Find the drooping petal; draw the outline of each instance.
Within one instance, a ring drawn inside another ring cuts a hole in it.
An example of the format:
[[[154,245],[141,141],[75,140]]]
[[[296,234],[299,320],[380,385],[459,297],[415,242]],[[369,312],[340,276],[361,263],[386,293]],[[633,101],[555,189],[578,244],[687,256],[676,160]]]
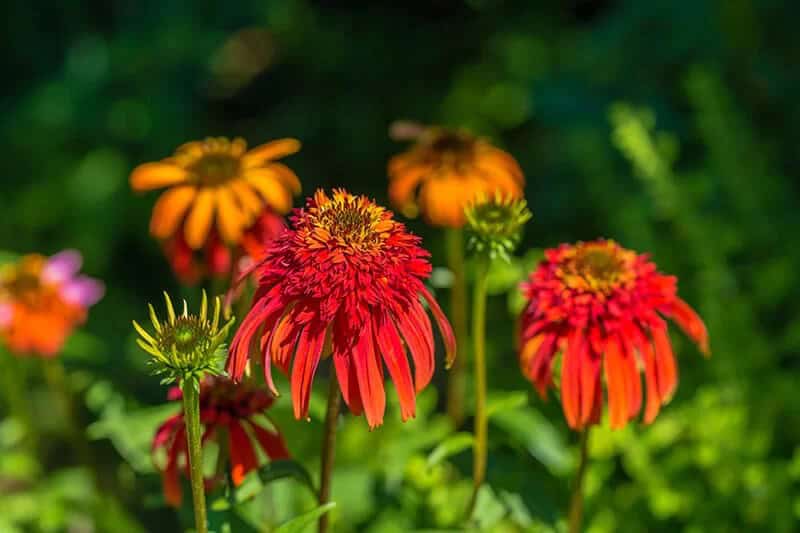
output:
[[[229,451],[231,462],[231,478],[235,486],[239,486],[243,482],[246,475],[251,471],[258,467],[258,461],[250,438],[244,429],[238,421],[234,421],[228,426],[229,442]]]
[[[420,291],[428,305],[436,321],[441,334],[446,351],[446,367],[449,368],[453,363],[456,357],[457,349],[455,335],[449,322],[438,303],[426,288],[423,286]]]
[[[582,428],[589,424],[593,413],[597,395],[601,387],[600,372],[601,360],[600,355],[593,352],[590,348],[589,342],[584,342],[579,355],[581,360],[580,367],[580,385],[581,389],[580,398],[580,422]]]
[[[414,363],[415,377],[415,385],[418,393],[422,390],[429,384],[434,372],[434,356],[430,346],[423,337],[417,326],[406,312],[397,317],[395,321],[412,357]]]
[[[585,340],[583,336],[580,332],[575,332],[570,338],[563,354],[561,381],[561,396],[564,413],[569,426],[574,429],[581,429],[581,419],[580,412],[581,408],[580,393],[581,389],[580,384],[580,380],[581,354],[584,349]]]
[[[337,317],[333,324],[332,337],[333,359],[336,371],[336,375],[343,398],[348,407],[353,414],[359,416],[363,411],[363,402],[361,398],[355,366],[352,355],[354,351],[353,344],[353,337],[344,323],[344,319]]]
[[[291,385],[294,414],[297,419],[305,419],[308,415],[308,409],[312,383],[321,355],[326,333],[326,329],[324,325],[315,320],[304,327],[299,337],[291,375]]]
[[[703,354],[707,356],[710,354],[708,339],[708,333],[705,325],[699,316],[686,302],[681,299],[676,297],[672,304],[668,314],[688,336],[698,344]]]
[[[652,345],[649,339],[645,339],[639,346],[639,351],[644,362],[645,377],[647,388],[647,395],[643,423],[648,424],[653,422],[659,412],[662,402],[659,391],[655,358]]]
[[[621,337],[620,344],[622,351],[623,361],[626,374],[626,389],[628,392],[628,420],[635,418],[641,410],[642,400],[642,388],[641,379],[633,348],[627,340]]]
[[[385,395],[382,370],[375,349],[371,324],[367,322],[354,348],[353,359],[368,426],[372,429],[382,424],[385,408]]]
[[[292,198],[291,194],[276,176],[272,170],[267,169],[255,169],[247,171],[246,177],[249,184],[258,191],[268,205],[274,210],[280,213],[286,213],[292,208]]]
[[[150,231],[153,236],[160,239],[166,239],[174,234],[183,220],[187,211],[196,197],[197,191],[196,187],[186,186],[182,186],[173,188],[161,194],[154,206],[150,224]]]
[[[284,439],[280,433],[271,431],[251,421],[250,425],[263,451],[271,460],[288,459],[290,455]]]
[[[237,205],[232,192],[228,187],[220,187],[216,194],[216,217],[219,233],[224,241],[230,245],[238,244],[245,226],[248,222],[242,209]]]
[[[628,403],[629,399],[626,364],[623,358],[622,348],[616,338],[612,337],[607,344],[604,365],[608,394],[610,424],[612,429],[620,429],[627,423],[629,415]]]
[[[182,499],[182,491],[179,478],[179,458],[186,455],[186,434],[184,428],[180,427],[177,431],[173,441],[167,453],[167,461],[165,469],[162,472],[163,489],[167,503],[175,507],[179,507]]]
[[[134,170],[130,177],[130,183],[132,188],[137,191],[145,191],[180,184],[186,182],[188,178],[188,174],[186,170],[171,163],[155,162],[153,163],[146,163],[139,166]]]
[[[541,397],[545,399],[547,395],[547,388],[552,384],[552,362],[557,350],[557,345],[556,341],[558,337],[555,333],[544,333],[527,342],[523,348],[522,359],[523,364],[527,361],[527,368],[523,369],[531,380]]]
[[[374,330],[376,343],[382,355],[396,388],[400,404],[402,421],[415,417],[415,391],[408,360],[399,335],[393,323],[385,313],[381,313],[375,320]]]
[[[201,190],[197,196],[193,207],[189,213],[185,226],[185,238],[188,245],[193,249],[199,249],[204,245],[212,224],[214,217],[214,209],[215,203],[213,190],[206,188]]]
[[[663,324],[659,327],[652,328],[651,333],[655,350],[656,375],[658,380],[659,394],[663,403],[667,403],[672,397],[676,389],[678,377],[677,368],[674,357],[671,344],[668,336],[666,324]]]
[[[80,270],[82,263],[82,256],[77,250],[64,250],[49,258],[42,269],[41,276],[43,282],[57,285],[65,282],[73,277]]]
[[[300,306],[295,306],[287,312],[275,326],[270,335],[267,349],[272,363],[279,367],[284,373],[288,374],[291,361],[291,356],[294,352],[297,341],[303,327],[298,321],[298,316],[300,312]]]

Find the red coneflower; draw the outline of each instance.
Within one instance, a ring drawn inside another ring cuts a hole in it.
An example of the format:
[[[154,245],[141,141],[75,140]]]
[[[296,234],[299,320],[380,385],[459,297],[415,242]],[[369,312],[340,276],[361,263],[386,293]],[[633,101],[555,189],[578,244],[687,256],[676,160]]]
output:
[[[593,241],[546,250],[545,259],[531,275],[523,290],[529,302],[522,316],[520,359],[523,371],[544,398],[553,380],[554,355],[559,352],[563,354],[560,365],[562,406],[569,426],[577,431],[600,421],[603,397],[602,384],[605,379],[612,428],[621,428],[638,414],[642,405],[642,387],[639,371],[644,371],[647,393],[643,422],[652,423],[662,406],[671,399],[677,384],[677,368],[667,330],[666,317],[674,320],[689,337],[697,343],[704,354],[709,354],[707,331],[701,319],[677,294],[677,278],[657,273],[656,266],[648,257],[626,249],[609,240]]]
[[[269,246],[266,259],[257,267],[258,287],[252,307],[233,340],[227,365],[228,372],[235,380],[242,377],[251,350],[257,339],[267,385],[275,392],[271,374],[272,362],[288,375],[292,356],[291,387],[296,418],[306,418],[311,385],[325,346],[331,346],[336,373],[343,397],[353,414],[365,413],[370,428],[382,424],[385,406],[382,360],[396,385],[404,420],[415,415],[415,395],[429,383],[434,371],[434,342],[431,323],[419,297],[426,301],[437,322],[446,346],[448,365],[455,356],[455,343],[449,323],[435,300],[422,282],[431,272],[427,251],[419,246],[420,240],[394,219],[392,213],[363,196],[354,196],[343,190],[334,190],[331,198],[319,189],[303,208],[295,210],[291,220],[293,228],[286,231]],[[407,356],[412,358],[414,365],[413,380]]]
[[[259,467],[259,448],[269,460],[285,459],[290,456],[283,438],[265,411],[272,405],[273,399],[267,392],[247,384],[235,384],[225,377],[210,376],[200,383],[200,422],[204,429],[202,441],[227,439],[220,448],[228,451],[229,456],[218,460],[230,459],[232,480],[235,485],[241,484],[247,474]],[[182,495],[179,476],[180,469],[188,469],[187,452],[187,442],[183,411],[170,418],[158,428],[152,446],[156,465],[162,475],[165,496],[168,503],[174,506],[180,506]],[[182,396],[180,387],[173,387],[168,394],[169,400],[180,401]],[[216,479],[207,480],[207,485],[213,485]],[[165,458],[159,455],[165,451]]]
[[[105,292],[101,282],[79,274],[83,258],[78,251],[66,250],[49,258],[36,254],[24,256],[19,262],[0,267],[0,340],[13,352],[19,354],[33,354],[51,358],[60,351],[71,332],[86,320],[88,309],[100,300]]]

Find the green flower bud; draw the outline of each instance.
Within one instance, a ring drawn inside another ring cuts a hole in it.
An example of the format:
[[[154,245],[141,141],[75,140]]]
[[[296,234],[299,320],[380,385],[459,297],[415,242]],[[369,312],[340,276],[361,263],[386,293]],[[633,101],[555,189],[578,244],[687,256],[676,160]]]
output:
[[[141,338],[137,338],[137,344],[152,357],[149,363],[154,369],[154,374],[164,376],[162,383],[182,382],[188,379],[194,379],[196,383],[206,374],[222,374],[220,363],[226,352],[224,342],[235,319],[232,317],[220,328],[221,303],[219,297],[215,298],[213,316],[209,320],[207,294],[203,291],[201,307],[199,315],[189,314],[187,304],[184,299],[182,313],[177,316],[168,293],[164,293],[168,320],[161,322],[152,305],[148,305],[154,332],[150,334],[134,320],[132,325]]]
[[[466,224],[468,239],[467,243],[468,249],[477,254],[484,254],[493,260],[497,257],[508,260],[521,239],[522,227],[533,217],[524,199],[515,199],[509,196],[503,196],[498,192],[492,196],[480,195],[465,208]]]

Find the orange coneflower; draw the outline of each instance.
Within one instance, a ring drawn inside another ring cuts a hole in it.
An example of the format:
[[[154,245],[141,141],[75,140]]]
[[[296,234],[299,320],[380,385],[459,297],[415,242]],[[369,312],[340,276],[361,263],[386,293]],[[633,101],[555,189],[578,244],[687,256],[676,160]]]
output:
[[[522,197],[524,185],[523,173],[515,159],[508,153],[490,144],[487,140],[475,137],[464,131],[430,127],[421,130],[416,137],[416,144],[409,150],[392,158],[389,163],[389,197],[393,206],[406,216],[413,217],[420,213],[428,223],[437,226],[458,228],[465,224],[464,207],[480,193],[491,195],[499,192],[514,198]]]
[[[103,283],[88,277],[78,275],[82,261],[81,255],[76,251],[68,249],[49,258],[36,254],[24,256],[19,262],[0,267],[0,340],[13,352],[19,354],[32,354],[51,358],[58,353],[74,328],[86,320],[88,308],[98,302],[104,293]]]
[[[259,466],[258,449],[270,460],[285,459],[290,457],[285,442],[272,419],[265,413],[274,401],[267,391],[256,388],[249,384],[235,384],[227,378],[209,375],[200,385],[199,403],[200,421],[204,429],[202,442],[226,440],[221,449],[227,450],[227,457],[218,457],[217,462],[230,461],[232,482],[238,486],[243,482],[246,475]],[[180,468],[188,469],[186,433],[183,410],[167,420],[158,428],[152,444],[156,465],[162,476],[164,491],[167,502],[175,507],[180,506],[182,493],[179,481]],[[181,388],[174,387],[167,393],[170,400],[177,401],[182,398]],[[206,479],[206,488],[211,488],[219,479]]]
[[[151,233],[165,243],[165,250],[176,273],[187,282],[195,281],[205,274],[224,275],[229,272],[232,264],[231,249],[239,246],[244,236],[265,216],[278,216],[291,210],[293,196],[300,193],[300,182],[292,170],[275,160],[299,151],[300,143],[293,139],[276,140],[248,150],[243,139],[209,138],[204,141],[189,142],[178,148],[173,156],[159,162],[145,163],[135,169],[130,178],[132,189],[139,191],[168,188],[159,198],[153,210],[150,226]],[[198,264],[194,254],[198,249],[204,252],[205,260]]]
[[[554,356],[559,352],[563,354],[560,365],[561,396],[564,413],[571,428],[578,430],[599,422],[603,400],[602,383],[606,384],[611,428],[620,428],[636,417],[642,406],[641,370],[645,375],[647,398],[643,419],[646,424],[652,422],[662,406],[671,399],[677,384],[677,368],[667,330],[666,317],[674,320],[705,354],[709,354],[707,331],[701,319],[677,294],[677,278],[658,273],[655,265],[647,256],[622,248],[613,241],[599,240],[547,250],[545,258],[522,287],[529,301],[522,317],[520,358],[523,371],[544,398],[553,381]]]
[[[228,373],[235,379],[242,378],[252,347],[260,348],[266,382],[274,392],[270,368],[273,363],[286,373],[291,369],[291,389],[296,418],[307,417],[312,382],[328,338],[336,374],[345,401],[355,415],[365,412],[369,427],[382,424],[385,408],[384,363],[396,385],[403,419],[415,416],[415,394],[430,383],[434,370],[434,343],[431,322],[421,300],[425,301],[438,324],[446,345],[448,363],[455,357],[455,343],[450,326],[436,301],[423,284],[431,270],[427,252],[419,246],[421,240],[407,231],[402,223],[395,221],[392,213],[363,196],[354,196],[342,190],[334,190],[331,197],[319,189],[292,217],[292,227],[271,243],[267,255],[256,271],[258,287],[251,310],[242,323],[232,343],[227,365]],[[408,356],[413,360],[414,376],[409,363]]]

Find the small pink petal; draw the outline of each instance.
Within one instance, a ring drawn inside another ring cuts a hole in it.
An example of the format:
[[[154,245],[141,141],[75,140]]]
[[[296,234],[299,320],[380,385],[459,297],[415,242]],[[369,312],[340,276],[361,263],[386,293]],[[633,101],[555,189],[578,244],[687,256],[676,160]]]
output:
[[[9,325],[13,318],[13,308],[10,304],[6,303],[0,303],[0,327],[4,327]]]
[[[105,288],[103,283],[97,280],[84,276],[80,276],[71,280],[61,288],[61,295],[67,302],[87,308],[98,302],[103,296],[105,292]]]
[[[75,276],[80,269],[82,264],[82,256],[77,250],[65,250],[49,258],[44,267],[42,273],[42,278],[44,282],[52,284],[61,284],[66,282]]]

